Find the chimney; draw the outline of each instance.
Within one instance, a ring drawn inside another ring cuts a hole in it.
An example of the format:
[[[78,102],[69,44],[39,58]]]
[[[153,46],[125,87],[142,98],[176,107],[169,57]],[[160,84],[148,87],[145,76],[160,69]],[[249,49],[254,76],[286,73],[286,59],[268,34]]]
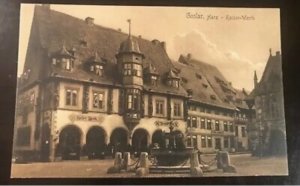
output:
[[[161,45],[166,52],[166,42],[161,42]]]
[[[118,28],[118,32],[122,32],[122,29],[120,28]]]
[[[189,54],[188,52],[187,57],[189,61],[192,57],[192,54],[190,53]]]
[[[229,82],[229,85],[232,86],[232,82]]]
[[[86,23],[90,26],[92,26],[94,23],[94,18],[90,17],[87,17],[85,20]]]
[[[280,51],[277,51],[276,54],[277,57],[280,56]]]
[[[137,37],[140,39],[143,37],[140,35]]]

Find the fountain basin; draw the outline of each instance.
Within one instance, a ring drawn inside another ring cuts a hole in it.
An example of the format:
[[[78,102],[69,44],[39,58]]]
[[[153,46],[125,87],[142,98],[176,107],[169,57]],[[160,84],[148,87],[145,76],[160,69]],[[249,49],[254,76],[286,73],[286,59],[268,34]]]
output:
[[[151,153],[156,159],[157,165],[162,166],[178,166],[182,164],[187,161],[190,157],[193,150],[192,146],[191,148],[177,149],[153,149],[152,148]]]

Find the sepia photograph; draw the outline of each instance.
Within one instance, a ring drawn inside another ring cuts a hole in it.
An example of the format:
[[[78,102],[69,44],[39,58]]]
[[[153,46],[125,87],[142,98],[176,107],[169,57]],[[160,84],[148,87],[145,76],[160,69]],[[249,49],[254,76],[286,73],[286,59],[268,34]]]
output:
[[[192,177],[278,176],[289,176],[286,138],[286,129],[284,107],[280,17],[280,8],[252,8],[145,6],[73,5],[55,4],[28,4],[22,3],[20,8],[19,45],[15,116],[11,173],[11,178],[113,178]]]

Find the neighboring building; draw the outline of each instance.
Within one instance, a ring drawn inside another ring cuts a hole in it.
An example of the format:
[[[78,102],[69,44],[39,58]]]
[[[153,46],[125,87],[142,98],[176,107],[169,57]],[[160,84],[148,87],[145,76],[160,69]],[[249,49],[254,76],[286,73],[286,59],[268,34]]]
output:
[[[158,143],[161,147],[166,145],[163,139],[164,133],[169,131],[169,126],[163,122],[176,121],[175,131],[184,139],[194,139],[185,141],[188,146],[194,145],[206,152],[213,152],[217,149],[237,149],[239,139],[243,140],[244,136],[235,138],[235,131],[236,126],[234,116],[240,113],[239,107],[235,105],[236,90],[228,83],[216,67],[204,63],[194,64],[194,67],[183,63],[172,63],[166,52],[165,43],[157,40],[151,41],[123,33],[119,31],[93,24],[94,19],[90,17],[83,20],[52,10],[47,6],[36,6],[33,19],[24,69],[18,83],[18,101],[16,111],[14,150],[15,155],[30,158],[36,160],[53,161],[56,157],[60,156],[64,159],[74,158],[79,159],[81,155],[87,155],[92,158],[114,153],[118,150],[122,151],[129,150],[137,152],[148,150],[152,143]],[[247,150],[247,144],[242,142],[243,149]],[[241,126],[247,126],[244,122]],[[238,130],[247,131],[239,128]]]
[[[254,154],[259,155],[265,155],[286,154],[286,132],[284,116],[283,86],[282,81],[282,68],[281,55],[279,51],[273,56],[270,48],[270,55],[261,79],[258,83],[256,72],[254,76],[254,82],[255,88],[247,98],[247,103],[251,109],[252,106],[256,111],[255,124],[248,128],[254,137],[252,138],[253,148]]]
[[[199,149],[203,152],[214,152],[219,149],[222,149],[230,151],[246,151],[248,148],[247,132],[248,116],[248,111],[247,106],[243,99],[245,98],[246,92],[244,91],[238,91],[232,87],[231,83],[227,81],[216,67],[192,58],[191,53],[186,56],[181,55],[178,61],[175,65],[182,79],[182,85],[187,91],[190,98],[188,102],[188,118],[187,122],[188,134],[188,138],[187,142],[188,146],[193,146]]]

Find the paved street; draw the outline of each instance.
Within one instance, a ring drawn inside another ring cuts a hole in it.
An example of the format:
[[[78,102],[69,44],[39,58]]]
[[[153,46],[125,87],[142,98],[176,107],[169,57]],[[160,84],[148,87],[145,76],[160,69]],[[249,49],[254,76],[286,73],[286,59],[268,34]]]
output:
[[[104,160],[92,160],[70,161],[63,161],[48,163],[39,163],[17,164],[12,165],[12,171],[11,177],[15,178],[46,177],[72,177],[70,178],[79,177],[133,177],[136,175],[133,173],[107,174],[106,171],[113,163],[113,159],[108,159]],[[239,176],[262,175],[288,175],[287,166],[287,162],[285,157],[281,157],[263,158],[252,157],[248,154],[238,154],[234,155],[231,155],[231,163],[237,167],[237,173],[223,173],[222,170],[217,170],[213,164],[211,172],[205,172],[205,176]],[[169,177],[188,176],[190,175],[178,174],[152,174],[148,177],[160,177],[164,176]],[[205,155],[202,159],[207,162],[213,159],[214,156],[210,155]]]

